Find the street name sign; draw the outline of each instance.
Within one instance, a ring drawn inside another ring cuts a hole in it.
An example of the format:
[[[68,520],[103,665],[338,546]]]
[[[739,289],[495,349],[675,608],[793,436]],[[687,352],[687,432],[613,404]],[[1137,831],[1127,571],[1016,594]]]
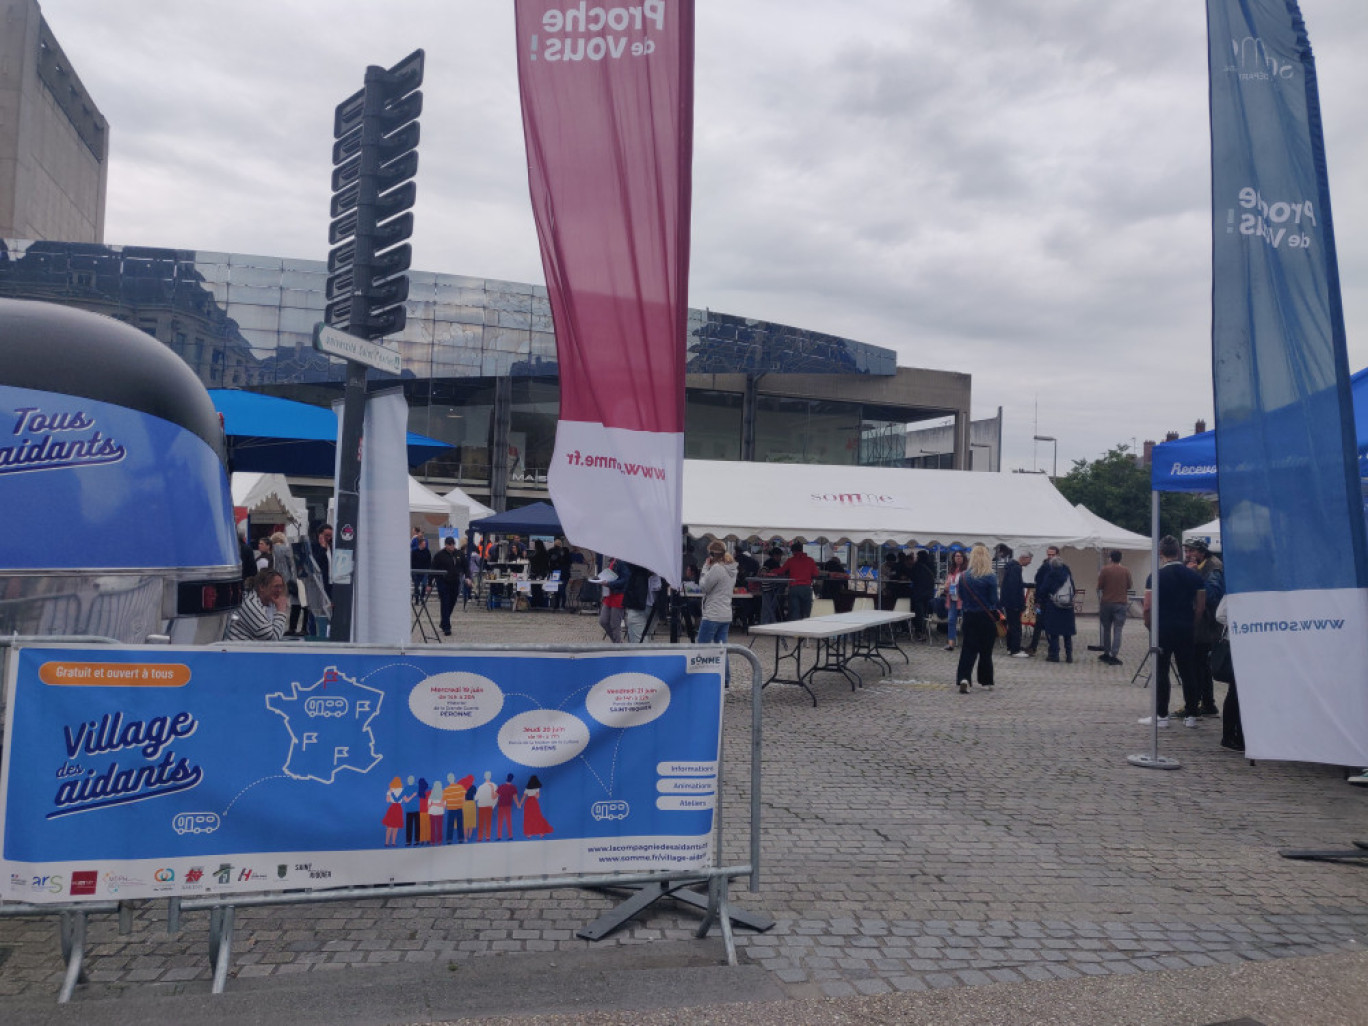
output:
[[[321,352],[342,358],[397,375],[401,372],[402,360],[399,352],[320,323],[315,326],[313,339],[315,348]]]

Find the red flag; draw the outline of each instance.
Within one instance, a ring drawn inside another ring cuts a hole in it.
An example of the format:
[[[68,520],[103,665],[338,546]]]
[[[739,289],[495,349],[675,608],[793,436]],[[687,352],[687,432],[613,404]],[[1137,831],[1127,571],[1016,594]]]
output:
[[[627,6],[591,6],[588,0],[516,0],[518,63],[532,202],[556,334],[562,409],[548,486],[569,540],[647,566],[677,586],[681,575],[681,494],[684,417],[684,368],[691,189],[694,24],[694,0],[647,0]]]

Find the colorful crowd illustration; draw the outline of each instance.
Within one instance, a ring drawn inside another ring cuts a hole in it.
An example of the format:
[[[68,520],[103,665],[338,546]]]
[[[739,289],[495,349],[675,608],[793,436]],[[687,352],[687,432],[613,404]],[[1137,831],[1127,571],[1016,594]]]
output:
[[[455,773],[447,773],[445,783],[438,777],[431,781],[409,775],[406,782],[397,776],[392,779],[386,794],[387,807],[382,822],[385,828],[384,847],[398,847],[401,828],[406,847],[514,839],[514,813],[521,811],[521,837],[529,839],[545,837],[553,832],[541,809],[541,783],[536,774],[531,775],[520,790],[511,772],[502,783],[495,784],[492,771],[485,771],[478,785],[473,774],[457,779]]]

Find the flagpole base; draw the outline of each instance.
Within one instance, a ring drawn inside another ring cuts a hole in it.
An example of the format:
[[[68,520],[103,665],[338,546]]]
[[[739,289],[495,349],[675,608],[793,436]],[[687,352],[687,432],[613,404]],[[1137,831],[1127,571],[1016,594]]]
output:
[[[1175,770],[1181,768],[1181,764],[1178,760],[1166,756],[1147,754],[1128,755],[1127,760],[1130,764],[1143,768],[1167,770]]]

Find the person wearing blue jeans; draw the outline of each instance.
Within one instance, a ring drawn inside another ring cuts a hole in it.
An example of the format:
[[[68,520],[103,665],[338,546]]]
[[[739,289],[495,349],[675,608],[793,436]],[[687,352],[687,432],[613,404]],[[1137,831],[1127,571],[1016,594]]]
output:
[[[699,583],[702,595],[701,618],[696,639],[698,644],[726,644],[732,619],[732,597],[737,575],[738,565],[721,541],[713,540],[708,547],[708,558],[702,570]]]

